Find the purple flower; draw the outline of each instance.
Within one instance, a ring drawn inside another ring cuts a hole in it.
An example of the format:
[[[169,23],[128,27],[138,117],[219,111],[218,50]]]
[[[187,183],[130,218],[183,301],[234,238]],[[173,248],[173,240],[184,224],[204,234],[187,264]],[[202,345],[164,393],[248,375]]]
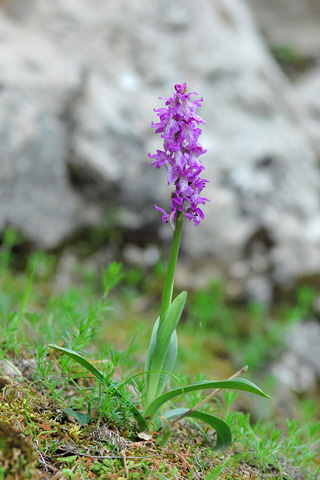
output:
[[[195,226],[199,225],[205,215],[199,206],[210,200],[200,196],[208,180],[202,179],[199,175],[205,169],[199,157],[206,152],[198,141],[201,131],[198,125],[206,123],[196,113],[197,108],[201,106],[202,98],[195,100],[190,100],[191,95],[199,95],[195,92],[187,93],[186,83],[175,85],[175,92],[172,98],[165,98],[166,108],[155,109],[160,121],[156,123],[151,123],[152,128],[156,129],[154,133],[160,133],[164,141],[163,150],[157,150],[157,154],[149,155],[154,161],[150,164],[158,169],[164,165],[166,169],[168,185],[174,185],[175,189],[171,196],[171,210],[170,215],[156,205],[156,209],[163,213],[162,222],[174,224],[178,215],[183,214],[189,221],[193,220]]]

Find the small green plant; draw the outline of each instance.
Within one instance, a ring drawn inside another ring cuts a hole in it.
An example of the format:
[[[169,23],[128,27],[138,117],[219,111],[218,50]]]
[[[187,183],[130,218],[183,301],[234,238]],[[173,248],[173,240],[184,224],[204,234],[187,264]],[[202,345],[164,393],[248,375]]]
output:
[[[30,296],[33,283],[34,274],[34,270],[32,270],[28,283],[27,287],[23,296],[19,307],[17,311],[11,312],[6,312],[6,316],[3,324],[0,331],[2,330],[2,336],[5,340],[4,346],[2,344],[3,351],[13,349],[15,348],[17,352],[16,339],[16,334],[20,326],[21,320],[25,313],[26,305],[28,301]]]
[[[274,427],[273,423],[266,421],[259,420],[253,424],[250,419],[250,415],[232,410],[232,405],[238,395],[236,392],[224,391],[225,411],[225,417],[228,423],[232,425],[232,432],[235,439],[234,449],[240,450],[239,456],[241,460],[259,467],[262,472],[267,473],[273,470],[280,472],[297,471],[312,472],[319,459],[320,433],[320,421],[316,422],[313,417],[309,419],[307,416],[304,420],[290,419],[286,419],[285,423],[282,429]],[[279,478],[287,478],[287,475],[285,475]]]
[[[176,186],[171,198],[171,213],[167,214],[161,207],[155,207],[163,213],[162,221],[171,225],[174,231],[169,261],[164,284],[160,314],[153,328],[144,371],[145,383],[141,400],[142,406],[141,411],[132,402],[130,409],[138,423],[140,430],[148,432],[155,429],[163,431],[163,445],[168,440],[172,424],[185,417],[192,417],[203,421],[215,429],[217,436],[215,449],[227,448],[231,442],[231,432],[228,424],[218,417],[198,409],[211,400],[220,390],[225,388],[245,391],[269,398],[259,388],[250,381],[236,378],[246,371],[246,366],[227,380],[219,381],[202,381],[164,392],[173,371],[178,351],[178,347],[176,330],[186,301],[187,293],[182,291],[173,301],[174,277],[181,239],[183,219],[186,218],[197,226],[205,216],[199,206],[209,201],[200,195],[207,181],[199,177],[204,168],[198,157],[206,152],[197,141],[201,131],[197,126],[204,122],[195,112],[202,100],[190,101],[191,93],[187,93],[186,84],[175,86],[176,94],[166,102],[167,108],[157,110],[160,122],[152,125],[164,140],[164,151],[158,150],[155,155],[148,155],[155,160],[151,163],[158,168],[166,165],[168,184]],[[63,353],[80,364],[95,377],[102,386],[106,395],[119,395],[119,388],[133,380],[136,376],[116,385],[102,372],[77,352],[75,348],[69,349],[55,345],[50,346]],[[214,389],[212,393],[191,409],[179,408],[162,411],[163,405],[175,398],[192,391]],[[104,278],[105,295],[121,278],[120,266],[114,262]],[[87,330],[84,324],[83,331]],[[107,299],[104,295],[103,302]]]
[[[0,251],[0,270],[7,271],[9,267],[9,265],[12,260],[12,251],[14,247],[18,244],[20,239],[18,234],[15,230],[11,228],[7,228],[4,234]]]

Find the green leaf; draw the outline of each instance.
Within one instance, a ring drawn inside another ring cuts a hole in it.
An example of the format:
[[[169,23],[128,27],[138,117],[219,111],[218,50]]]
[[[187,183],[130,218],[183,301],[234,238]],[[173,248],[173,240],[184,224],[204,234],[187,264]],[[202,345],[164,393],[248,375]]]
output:
[[[145,370],[150,371],[146,376],[146,385],[145,406],[151,403],[157,396],[161,394],[168,380],[168,376],[162,372],[172,372],[176,358],[177,348],[177,341],[175,331],[178,324],[185,304],[187,293],[182,291],[175,299],[160,320],[156,322],[151,339],[150,346],[148,352]]]
[[[131,403],[130,405],[130,409],[136,420],[138,424],[140,431],[148,431],[149,429],[149,427],[146,421],[138,409]]]
[[[154,358],[157,353],[157,341],[156,343],[158,329],[159,325],[159,317],[154,326],[151,338],[145,367],[146,375],[146,391],[150,390],[149,386],[152,377],[150,376],[157,374],[158,376],[158,388],[157,386],[158,395],[160,395],[168,381],[168,373],[172,373],[175,364],[178,348],[178,344],[176,331],[173,332],[170,339],[167,352],[164,358],[161,371],[155,372],[153,371],[155,370],[152,366],[154,362]],[[154,395],[157,396],[157,393]]]
[[[171,390],[159,396],[147,407],[145,412],[145,416],[153,416],[163,404],[175,397],[192,391],[218,388],[225,389],[231,389],[245,391],[259,395],[266,398],[271,398],[262,391],[262,390],[253,383],[248,380],[244,379],[235,379],[233,380],[211,381],[204,381],[193,384],[183,387]]]
[[[161,415],[160,419],[161,423],[161,434],[162,438],[161,439],[161,446],[164,447],[165,447],[171,435],[171,428],[168,420],[166,416],[165,415]]]
[[[151,365],[155,350],[157,331],[158,331],[159,321],[160,317],[158,317],[153,328],[148,351],[147,356],[145,367],[146,375],[145,373],[145,378],[146,384],[148,384],[150,380],[149,381],[149,376],[151,368]]]
[[[112,262],[108,267],[106,271],[107,272],[102,272],[102,279],[104,287],[105,293],[107,293],[119,283],[125,276],[123,272],[122,271],[122,264],[117,262]]]
[[[186,416],[196,418],[208,424],[215,429],[217,436],[216,446],[215,444],[214,450],[223,450],[229,447],[231,443],[232,439],[230,428],[228,426],[222,419],[211,414],[199,411],[193,411]],[[169,410],[163,414],[168,421],[169,422],[174,419],[188,411],[188,409],[184,408],[179,408],[177,409]],[[157,429],[161,428],[162,424],[161,417],[158,417],[154,422]]]
[[[77,362],[85,368],[97,378],[100,382],[104,383],[105,379],[104,374],[100,371],[86,359],[76,352],[73,351],[66,348],[60,347],[56,345],[49,344],[49,347],[51,347],[65,354]]]
[[[178,342],[176,330],[175,329],[171,336],[166,354],[163,360],[162,369],[163,373],[159,373],[158,382],[158,386],[156,396],[160,395],[163,391],[167,384],[169,380],[170,375],[173,371],[175,364],[177,356],[178,348]]]
[[[85,413],[75,411],[70,408],[63,409],[63,411],[70,416],[76,419],[80,424],[80,425],[84,425],[89,423],[92,417],[91,416],[88,412],[88,414],[83,414]]]

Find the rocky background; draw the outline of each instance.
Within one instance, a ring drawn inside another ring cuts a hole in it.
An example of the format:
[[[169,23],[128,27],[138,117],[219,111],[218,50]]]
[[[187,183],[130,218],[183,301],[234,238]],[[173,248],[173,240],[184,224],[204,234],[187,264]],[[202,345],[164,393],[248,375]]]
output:
[[[174,84],[187,82],[190,91],[196,91],[205,98],[200,114],[206,121],[201,140],[208,152],[203,158],[210,183],[204,192],[211,201],[205,208],[206,220],[197,228],[188,223],[183,238],[183,252],[185,263],[181,265],[180,281],[195,282],[197,277],[184,274],[183,265],[200,270],[202,280],[217,273],[226,275],[229,290],[269,304],[277,287],[288,289],[302,281],[312,280],[319,283],[320,251],[320,0],[153,0],[54,0],[0,0],[0,232],[13,225],[35,248],[55,249],[87,227],[97,225],[107,218],[126,233],[128,241],[122,252],[127,261],[153,262],[159,258],[157,247],[170,239],[170,232],[153,206],[155,202],[167,209],[170,200],[164,174],[149,167],[148,153],[160,148],[161,140],[149,126],[156,118],[153,108],[162,105],[157,96],[171,96]]]

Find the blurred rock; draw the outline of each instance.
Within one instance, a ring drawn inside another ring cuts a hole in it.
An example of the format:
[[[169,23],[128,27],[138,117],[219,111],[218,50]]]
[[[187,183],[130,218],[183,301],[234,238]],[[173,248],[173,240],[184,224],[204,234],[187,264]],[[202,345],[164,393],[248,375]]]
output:
[[[19,376],[17,377],[22,377],[22,373],[21,372],[11,361],[7,360],[1,360],[0,358],[0,374],[3,374],[9,377],[14,377]]]
[[[304,323],[300,323],[293,326],[287,337],[286,342],[288,350],[278,362],[273,366],[272,371],[275,376],[284,387],[300,392],[311,392],[315,390],[320,377],[320,358],[319,354],[320,336],[320,324],[312,319]]]
[[[40,0],[32,3],[32,15],[14,16],[0,8],[0,46],[5,55],[0,58],[0,134],[1,138],[0,229],[11,223],[37,245],[47,248],[56,246],[82,226],[99,221],[102,211],[114,207],[128,210],[124,217],[127,227],[148,235],[148,244],[171,235],[169,227],[162,227],[159,213],[153,208],[154,202],[168,209],[169,197],[164,172],[150,168],[147,154],[161,147],[161,139],[150,129],[150,122],[157,119],[153,109],[164,104],[156,97],[172,95],[174,83],[187,81],[190,91],[198,91],[205,100],[200,114],[206,121],[201,140],[209,152],[203,158],[209,183],[205,192],[211,202],[205,208],[206,220],[197,228],[186,222],[182,248],[186,258],[200,262],[209,257],[221,271],[242,261],[248,263],[248,278],[264,275],[273,281],[292,282],[306,269],[319,267],[320,233],[315,226],[320,224],[320,177],[313,144],[299,122],[299,110],[290,99],[290,85],[272,58],[257,31],[249,11],[241,0],[162,1],[158,2],[123,0],[115,2],[96,0],[94,5],[84,0],[47,2]],[[258,237],[263,253],[253,254],[252,248]],[[292,258],[299,257],[299,267],[291,268]]]
[[[36,0],[29,0],[26,2],[19,0],[1,0],[0,3],[8,15],[14,19],[22,21],[32,15]]]
[[[293,240],[289,241],[284,244],[276,246],[272,251],[270,258],[273,268],[272,276],[275,284],[280,285],[294,287],[294,280],[301,280],[313,277],[318,277],[318,284],[320,280],[320,254],[319,249],[307,242],[301,241],[297,241]]]
[[[228,272],[230,277],[234,279],[244,280],[250,273],[249,266],[247,262],[243,260],[239,260],[231,264]]]
[[[142,248],[132,244],[127,244],[124,248],[123,252],[123,256],[125,261],[132,265],[140,268],[145,269],[149,268],[153,266],[160,260],[161,256],[159,248],[155,245],[148,245],[144,248]]]
[[[320,21],[320,0],[246,0],[252,9],[256,17],[259,26],[267,38],[270,44],[274,46],[288,46],[293,48],[306,55],[311,55],[320,58],[319,54],[320,50],[320,31],[319,27]]]
[[[183,262],[179,261],[176,268],[175,277],[175,287],[179,290],[196,290],[207,289],[209,284],[213,281],[213,279],[219,277],[219,273],[221,274],[214,263],[207,261],[206,264],[198,264],[196,265],[192,262],[187,261]]]
[[[97,217],[96,213],[88,208],[82,199],[73,190],[69,182],[66,162],[70,148],[68,134],[68,127],[63,119],[63,115],[79,84],[80,79],[60,55],[58,50],[39,33],[24,31],[24,27],[10,24],[0,13],[0,46],[1,50],[0,71],[0,136],[1,140],[0,155],[0,230],[11,224],[38,246],[46,248],[55,247],[73,232]]]
[[[56,295],[67,290],[71,286],[74,281],[72,274],[77,262],[77,258],[74,252],[67,249],[63,253],[60,257],[57,266],[55,274],[54,289]]]
[[[299,106],[302,118],[308,133],[313,142],[315,148],[319,159],[320,157],[320,97],[319,93],[320,89],[320,67],[319,67],[312,70],[303,76],[295,83],[292,95],[293,99]],[[317,223],[318,236],[320,237],[320,224]],[[319,31],[320,29],[320,20],[319,22]]]
[[[265,276],[259,275],[261,276],[253,276],[249,277],[245,283],[245,296],[249,302],[258,303],[262,305],[266,308],[271,307],[273,300],[273,293],[272,282]]]

